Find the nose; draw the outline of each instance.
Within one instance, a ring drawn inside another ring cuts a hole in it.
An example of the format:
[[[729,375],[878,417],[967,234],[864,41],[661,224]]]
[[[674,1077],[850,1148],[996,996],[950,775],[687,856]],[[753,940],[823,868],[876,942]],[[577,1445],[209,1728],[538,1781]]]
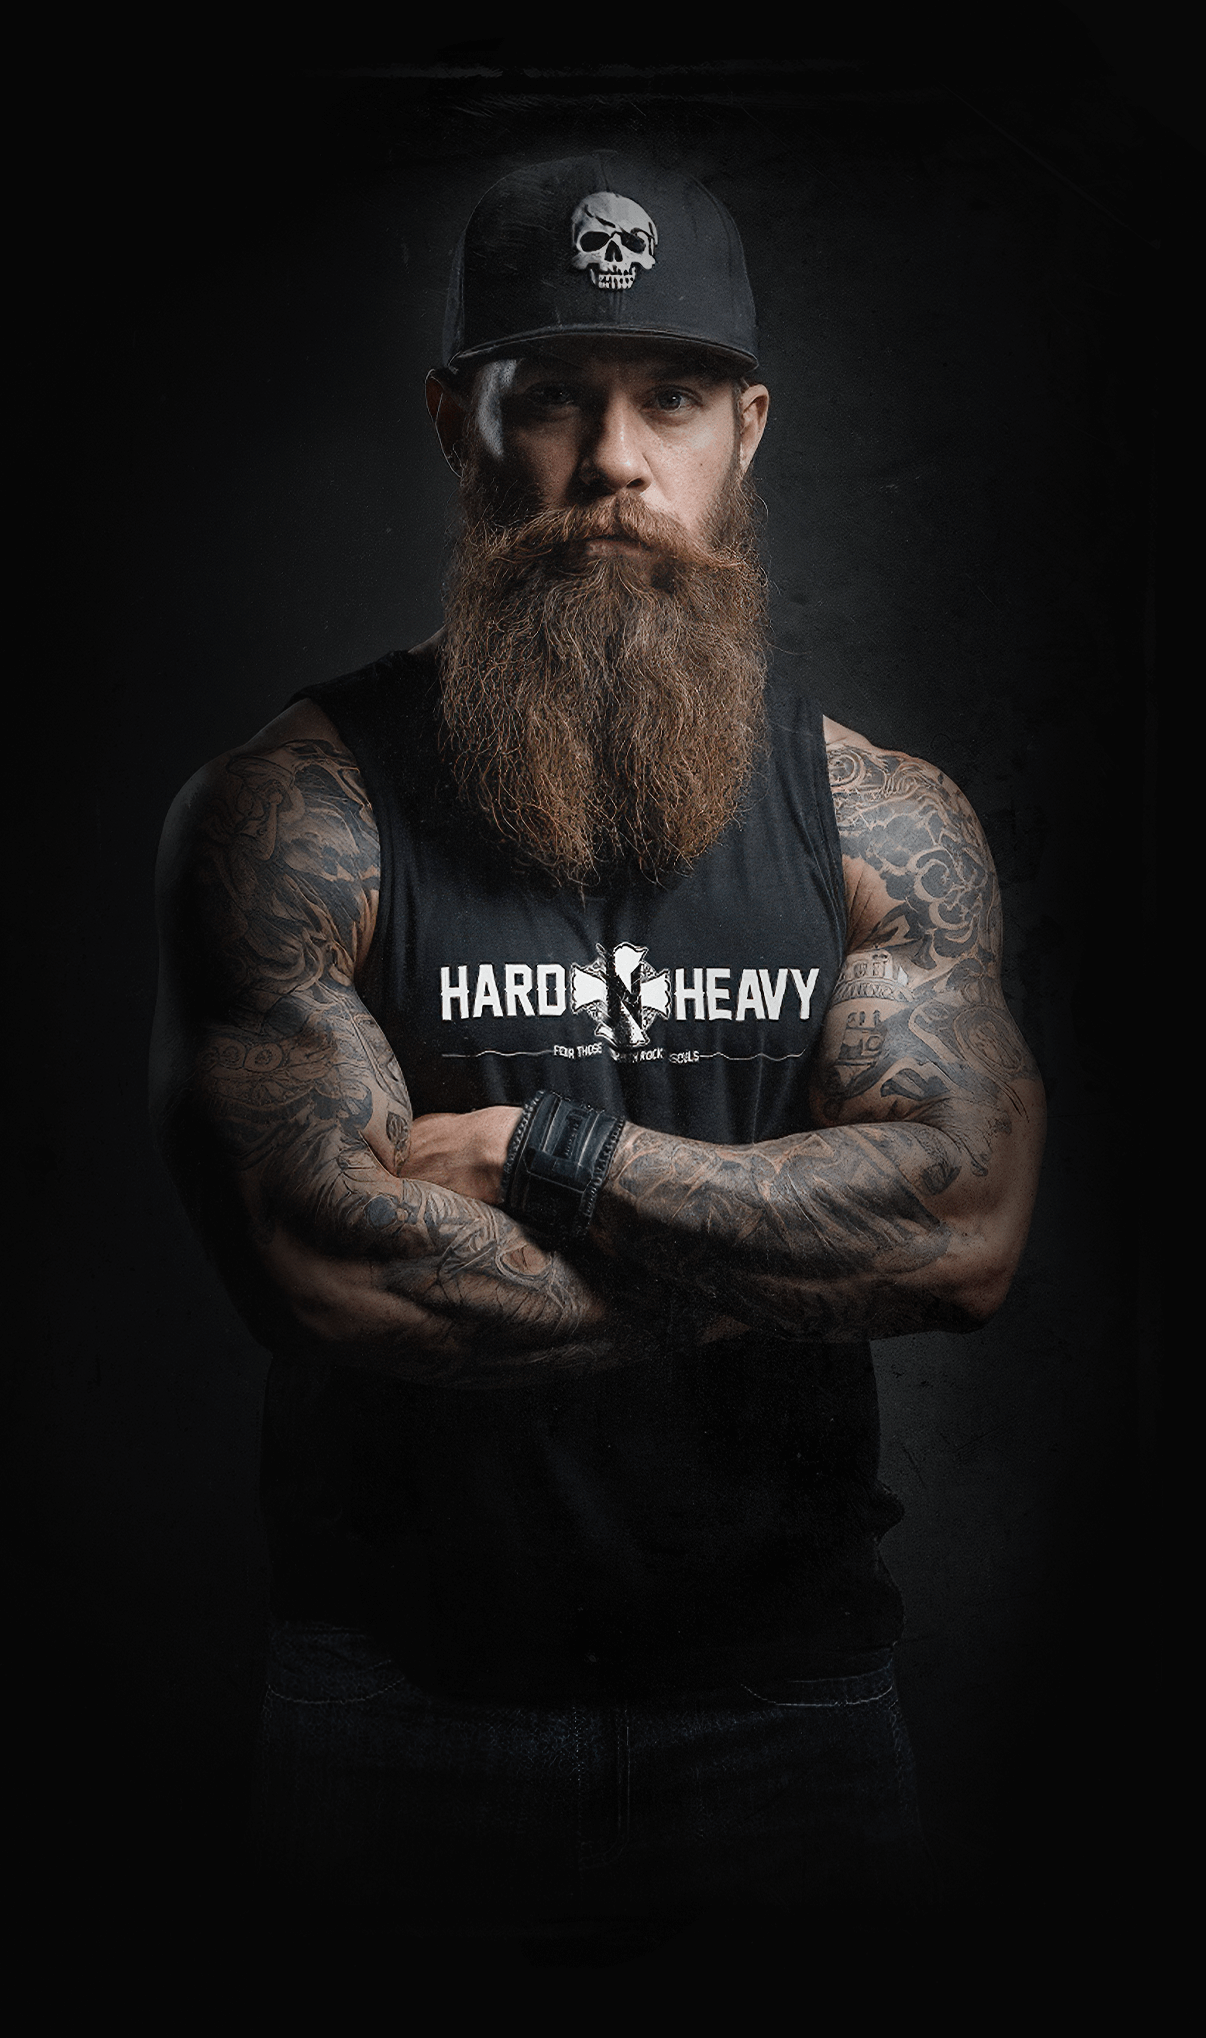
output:
[[[644,430],[639,411],[626,397],[616,396],[609,401],[594,421],[593,431],[588,435],[578,469],[580,482],[594,494],[614,494],[629,490],[642,491],[650,485],[651,476],[644,449]]]

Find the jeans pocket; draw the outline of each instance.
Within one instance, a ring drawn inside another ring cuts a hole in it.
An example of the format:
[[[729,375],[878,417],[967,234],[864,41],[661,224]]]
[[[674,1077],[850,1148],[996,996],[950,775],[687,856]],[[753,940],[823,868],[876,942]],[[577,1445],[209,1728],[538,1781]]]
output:
[[[407,1685],[405,1673],[385,1644],[362,1632],[321,1623],[281,1623],[270,1637],[267,1671],[267,1691],[272,1697],[302,1705],[333,1705],[361,1703]]]

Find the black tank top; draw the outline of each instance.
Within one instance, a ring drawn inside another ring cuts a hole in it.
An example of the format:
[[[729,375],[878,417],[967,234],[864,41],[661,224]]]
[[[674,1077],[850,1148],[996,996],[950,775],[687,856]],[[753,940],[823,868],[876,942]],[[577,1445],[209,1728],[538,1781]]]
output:
[[[828,1673],[892,1642],[901,1630],[901,1604],[876,1547],[902,1510],[878,1482],[878,1417],[870,1352],[866,1344],[799,1344],[755,1334],[686,1354],[651,1348],[644,1361],[582,1378],[563,1374],[502,1391],[403,1384],[323,1357],[279,1356],[269,1381],[264,1472],[278,1612],[382,1628],[415,1675],[449,1689],[519,1698]],[[381,903],[362,993],[398,1056],[416,1114],[522,1101],[538,1088],[557,1089],[649,1127],[739,1146],[809,1127],[808,1071],[844,952],[846,901],[819,707],[794,686],[790,660],[780,657],[768,690],[771,754],[753,781],[742,817],[689,872],[660,885],[624,871],[588,894],[518,874],[510,857],[455,801],[437,756],[434,666],[419,654],[392,654],[361,672],[308,690],[357,758],[381,837]]]

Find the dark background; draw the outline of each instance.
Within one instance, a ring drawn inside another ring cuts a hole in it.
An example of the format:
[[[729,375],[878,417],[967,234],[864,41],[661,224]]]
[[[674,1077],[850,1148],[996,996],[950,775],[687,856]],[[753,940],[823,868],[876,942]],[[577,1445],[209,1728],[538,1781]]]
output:
[[[266,1573],[254,1489],[265,1364],[190,1236],[146,1129],[145,1061],[155,973],[150,873],[164,809],[198,763],[255,730],[302,684],[347,670],[435,628],[451,486],[422,406],[454,240],[481,190],[519,162],[613,144],[662,150],[716,189],[740,224],[760,313],[773,420],[760,459],[778,640],[808,655],[814,690],[838,720],[932,759],[962,784],[985,822],[1005,891],[1008,997],[1049,1082],[1052,1134],[1031,1245],[1006,1308],[976,1337],[911,1337],[879,1345],[886,1477],[908,1509],[885,1549],[910,1611],[898,1667],[953,1917],[1014,1921],[1009,1932],[1066,1933],[1069,1906],[1108,1933],[1117,1905],[1136,1915],[1160,1865],[1161,1728],[1144,1695],[1169,1631],[1156,1272],[1160,1232],[1136,1043],[1165,851],[1155,798],[1154,691],[1188,656],[1192,565],[1189,309],[1202,184],[1188,92],[1162,15],[1054,7],[987,16],[984,31],[851,41],[818,31],[819,57],[642,46],[639,63],[581,36],[547,47],[473,32],[417,46],[408,65],[182,58],[146,72],[105,50],[61,118],[45,355],[52,372],[55,573],[26,690],[61,764],[34,1063],[30,1201],[67,1214],[16,1374],[12,1608],[35,1650],[32,1862],[88,1913],[185,1914],[227,1876],[254,1725]]]

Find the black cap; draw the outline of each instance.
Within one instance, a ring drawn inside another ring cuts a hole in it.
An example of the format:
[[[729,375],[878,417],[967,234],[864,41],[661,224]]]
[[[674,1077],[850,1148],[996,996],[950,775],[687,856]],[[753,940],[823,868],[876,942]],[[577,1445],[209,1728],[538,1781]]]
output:
[[[454,257],[444,330],[444,362],[451,372],[559,334],[598,334],[674,338],[728,354],[740,373],[756,367],[758,344],[753,301],[736,226],[724,207],[697,179],[609,151],[525,167],[500,180],[479,200]]]

